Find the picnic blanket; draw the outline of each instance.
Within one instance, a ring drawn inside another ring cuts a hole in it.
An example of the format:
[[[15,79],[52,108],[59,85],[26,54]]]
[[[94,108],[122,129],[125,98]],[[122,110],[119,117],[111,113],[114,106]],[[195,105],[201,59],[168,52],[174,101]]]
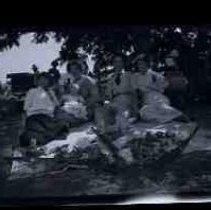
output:
[[[111,144],[115,147],[119,157],[123,159],[127,165],[137,164],[143,167],[147,165],[152,164],[161,159],[167,155],[169,156],[176,151],[180,154],[193,136],[197,127],[195,123],[189,123],[173,122],[161,125],[154,123],[146,123],[140,122],[131,127],[125,135],[113,140]],[[95,159],[100,163],[100,156],[105,155],[106,151],[102,151],[101,141],[100,141],[98,136],[91,129],[93,125],[92,123],[88,123],[82,126],[72,129],[66,139],[62,140],[55,140],[37,149],[42,153],[38,157],[30,160],[31,161],[21,160],[13,160],[10,179],[14,179],[27,177],[42,173],[46,173],[50,170],[48,165],[50,159],[51,166],[57,164],[56,158],[62,155],[63,159],[62,162],[74,160],[78,158],[79,160],[83,156],[83,160]],[[168,158],[162,163],[165,164],[172,160]],[[16,155],[22,156],[22,153],[16,151]],[[92,151],[99,151],[96,153]]]

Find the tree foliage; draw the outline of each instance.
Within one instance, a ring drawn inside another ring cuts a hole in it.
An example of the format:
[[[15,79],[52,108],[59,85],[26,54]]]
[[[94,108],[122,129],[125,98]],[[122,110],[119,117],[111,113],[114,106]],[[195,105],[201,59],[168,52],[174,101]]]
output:
[[[34,30],[34,33],[32,42],[39,44],[47,42],[51,37],[57,42],[62,43],[58,59],[63,63],[67,62],[71,59],[77,57],[77,48],[82,47],[85,52],[95,54],[97,58],[103,60],[106,55],[116,52],[120,52],[125,53],[129,51],[135,52],[146,51],[153,55],[164,54],[173,48],[182,49],[187,48],[194,41],[198,51],[206,50],[209,48],[210,40],[209,30],[205,30],[201,27],[179,27],[183,31],[181,32],[176,31],[177,26],[167,26],[131,27],[130,28],[124,27],[104,27],[104,29],[98,30],[91,29],[86,31],[72,28],[64,28],[47,31]],[[16,30],[4,31],[0,31],[0,51],[6,50],[11,48],[14,46],[19,46],[21,36],[30,31],[17,29]],[[198,34],[197,38],[192,37],[190,32]]]

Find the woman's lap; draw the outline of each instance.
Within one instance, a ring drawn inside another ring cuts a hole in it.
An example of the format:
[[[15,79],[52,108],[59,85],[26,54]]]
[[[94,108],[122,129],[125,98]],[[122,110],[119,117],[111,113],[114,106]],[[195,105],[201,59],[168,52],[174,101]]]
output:
[[[24,132],[22,135],[22,138],[25,143],[23,144],[27,144],[27,142],[29,143],[32,138],[35,138],[36,139],[38,144],[44,144],[56,137],[59,133],[64,127],[65,126],[63,122],[62,121],[60,122],[57,120],[46,115],[41,114],[39,115],[35,115],[31,116],[26,119],[26,123],[25,127]]]

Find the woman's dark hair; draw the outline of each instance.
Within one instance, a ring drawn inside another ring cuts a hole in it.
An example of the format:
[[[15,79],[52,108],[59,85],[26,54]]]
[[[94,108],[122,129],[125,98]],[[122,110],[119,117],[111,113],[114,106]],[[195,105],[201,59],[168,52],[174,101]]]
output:
[[[114,60],[116,57],[121,57],[125,65],[126,65],[127,61],[127,58],[124,54],[120,53],[114,53],[111,59],[112,64]]]
[[[82,70],[82,66],[77,62],[79,61],[72,61],[68,63],[67,66],[67,71],[70,72],[71,66],[76,65],[80,70],[81,72]]]
[[[51,62],[51,65],[54,66],[58,66],[58,64],[59,64],[57,60],[55,60]]]
[[[43,73],[39,73],[38,78],[38,79],[43,78],[49,79],[49,73],[45,72],[41,72]]]
[[[128,71],[130,70],[130,67],[129,62],[127,56],[122,53],[114,53],[111,59],[111,63],[112,65],[114,60],[117,56],[118,57],[122,58],[122,60],[124,64],[125,70]]]
[[[131,71],[136,71],[137,69],[138,60],[139,62],[140,60],[145,62],[149,67],[150,65],[150,58],[146,53],[142,52],[143,53],[139,53],[137,54],[136,52],[136,54],[132,56],[130,64],[131,66],[129,67],[133,70]]]
[[[142,55],[144,56],[136,61],[139,62],[137,61],[142,60],[149,65],[150,63],[150,58],[147,54],[143,53]]]

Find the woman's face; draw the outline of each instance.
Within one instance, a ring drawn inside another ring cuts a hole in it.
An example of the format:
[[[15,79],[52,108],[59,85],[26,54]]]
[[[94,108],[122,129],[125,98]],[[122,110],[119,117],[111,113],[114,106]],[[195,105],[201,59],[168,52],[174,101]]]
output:
[[[125,66],[124,65],[123,59],[121,57],[117,56],[116,56],[113,61],[113,65],[115,69],[120,70],[124,69]]]
[[[40,77],[40,79],[38,81],[38,85],[43,88],[44,88],[44,89],[49,87],[49,80],[45,77]]]
[[[140,73],[145,74],[147,72],[148,68],[148,66],[146,62],[142,60],[138,60],[140,61],[137,61],[137,68]]]
[[[69,71],[75,79],[76,79],[80,78],[81,74],[81,69],[76,65],[71,65]]]
[[[169,57],[168,56],[165,60],[165,62],[168,67],[172,67],[175,66],[175,62],[173,58]]]

